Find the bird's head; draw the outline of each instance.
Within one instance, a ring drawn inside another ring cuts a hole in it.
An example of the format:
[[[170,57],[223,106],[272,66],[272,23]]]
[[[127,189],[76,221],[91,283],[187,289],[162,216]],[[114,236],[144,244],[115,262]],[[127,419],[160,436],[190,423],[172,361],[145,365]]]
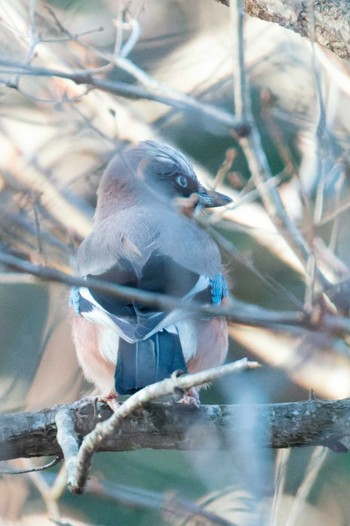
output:
[[[169,146],[153,141],[144,141],[127,148],[113,157],[104,174],[99,186],[97,207],[95,217],[102,218],[109,215],[115,211],[116,207],[127,208],[134,203],[139,195],[143,200],[151,192],[156,196],[164,201],[169,202],[179,207],[184,214],[189,215],[204,208],[223,206],[233,201],[228,196],[205,188],[199,181],[190,163],[181,152]]]
[[[163,197],[172,201],[179,200],[183,202],[190,197],[195,206],[208,208],[222,206],[226,205],[233,200],[229,197],[213,190],[206,189],[199,181],[194,171],[192,166],[181,152],[169,146],[153,141],[144,141],[129,149],[129,153],[133,159],[137,159],[137,166],[136,173],[138,178],[142,179],[153,192]]]

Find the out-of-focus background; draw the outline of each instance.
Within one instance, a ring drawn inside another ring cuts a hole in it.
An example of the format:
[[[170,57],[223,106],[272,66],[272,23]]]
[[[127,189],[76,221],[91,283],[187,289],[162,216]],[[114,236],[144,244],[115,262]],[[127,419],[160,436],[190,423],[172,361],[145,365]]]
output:
[[[211,0],[74,0],[28,1],[14,0],[0,3],[0,249],[60,270],[73,271],[75,249],[91,228],[97,184],[105,166],[115,149],[125,143],[153,138],[177,146],[191,159],[201,180],[211,185],[230,147],[235,161],[217,188],[233,197],[234,204],[201,219],[220,245],[233,296],[246,302],[275,311],[301,311],[304,305],[312,306],[322,291],[314,285],[312,261],[305,272],[268,215],[250,177],[248,166],[239,144],[223,121],[234,113],[232,39],[229,8]],[[42,474],[3,476],[0,482],[0,524],[47,525],[52,517],[59,524],[139,525],[162,524],[227,524],[218,522],[199,522],[191,516],[191,502],[235,524],[350,525],[349,486],[349,456],[308,449],[278,455],[278,465],[287,465],[286,484],[278,507],[274,507],[276,453],[258,448],[249,430],[255,414],[246,412],[240,429],[241,447],[233,451],[168,452],[142,450],[133,452],[99,454],[95,457],[89,489],[81,498],[63,491],[58,467]],[[350,255],[349,222],[349,67],[330,52],[274,24],[247,17],[245,25],[245,55],[253,111],[273,177],[269,184],[278,188],[285,207],[312,248],[316,263],[332,285],[347,277]],[[91,391],[78,368],[72,344],[66,286],[43,283],[25,274],[12,273],[3,267],[0,276],[0,401],[2,411],[32,410],[76,400]],[[339,399],[350,396],[350,359],[346,336],[294,327],[261,328],[231,323],[229,361],[246,355],[265,363],[262,369],[217,382],[201,395],[203,403],[267,403],[306,399],[311,388],[319,398]],[[15,461],[13,467],[29,466],[29,462]]]

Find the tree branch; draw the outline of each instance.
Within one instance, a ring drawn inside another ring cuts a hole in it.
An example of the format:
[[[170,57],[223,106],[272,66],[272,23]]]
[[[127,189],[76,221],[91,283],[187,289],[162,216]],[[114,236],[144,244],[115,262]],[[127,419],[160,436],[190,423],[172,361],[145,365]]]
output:
[[[266,211],[276,227],[300,261],[304,269],[310,255],[310,248],[298,228],[288,215],[277,188],[266,184],[273,176],[262,144],[261,137],[252,112],[248,82],[245,72],[243,21],[243,0],[231,0],[232,33],[234,41],[234,96],[236,112],[240,118],[244,118],[251,126],[250,134],[237,137],[241,146],[254,182],[263,202]]]
[[[235,362],[190,374],[178,375],[174,372],[171,377],[147,386],[142,389],[131,396],[118,408],[107,422],[98,424],[94,430],[87,436],[84,439],[76,458],[71,460],[76,463],[76,469],[70,481],[68,478],[68,483],[73,492],[81,492],[84,488],[87,480],[88,472],[91,462],[92,456],[102,443],[119,430],[123,421],[140,408],[145,406],[152,401],[158,399],[163,396],[168,396],[178,392],[183,392],[184,394],[192,388],[204,385],[227,374],[233,373],[237,374],[246,370],[256,368],[261,366],[256,362],[250,362],[245,358]]]
[[[69,286],[88,287],[124,300],[134,301],[166,311],[179,308],[185,311],[218,316],[226,316],[239,323],[268,326],[280,323],[300,326],[305,318],[303,312],[289,312],[271,311],[235,300],[233,305],[213,307],[204,305],[199,302],[184,302],[172,296],[147,291],[91,278],[83,278],[79,276],[74,276],[51,267],[34,264],[30,262],[0,251],[0,262],[20,272],[31,274],[43,280],[54,282],[63,283]],[[350,322],[344,317],[344,330],[350,333]],[[341,329],[337,323],[336,330]]]
[[[248,413],[256,415],[254,432],[261,446],[277,448],[323,445],[338,451],[346,452],[350,446],[350,399],[335,401],[327,401],[313,400],[302,402],[249,406],[231,405],[227,406],[211,405],[204,405],[198,408],[181,404],[161,403],[152,403],[136,411],[121,422],[119,430],[100,445],[98,451],[125,451],[143,448],[164,449],[180,449],[184,450],[218,448],[234,448],[239,441],[240,428]],[[55,434],[57,430],[55,420],[59,411],[66,410],[71,412],[74,423],[75,431],[80,439],[92,431],[97,424],[109,418],[112,412],[105,404],[83,400],[70,405],[63,405],[35,412],[19,413],[0,416],[0,461],[23,457],[36,457],[62,454]]]
[[[313,0],[313,15],[315,22],[315,41],[329,49],[341,58],[346,59],[350,59],[350,28],[349,5],[347,0]],[[310,24],[308,13],[308,4],[307,0],[283,0],[276,2],[269,0],[244,0],[244,7],[246,14],[253,16],[265,21],[276,23],[284,28],[289,29],[299,34],[304,37],[310,38],[309,30]],[[220,3],[229,6],[230,0],[215,0]]]
[[[170,94],[163,90],[153,88],[149,87],[147,88],[120,81],[116,81],[98,77],[97,74],[102,72],[100,69],[70,71],[65,71],[43,67],[34,66],[0,58],[0,76],[4,74],[16,74],[20,76],[45,77],[55,77],[72,81],[78,85],[82,84],[124,97],[132,99],[145,99],[161,103],[177,109],[177,110],[193,112],[201,116],[212,120],[223,126],[233,130],[239,134],[245,134],[249,132],[249,127],[247,123],[243,122],[221,109],[211,105],[203,103],[187,95],[172,90]],[[18,90],[18,85],[12,84],[8,86]]]

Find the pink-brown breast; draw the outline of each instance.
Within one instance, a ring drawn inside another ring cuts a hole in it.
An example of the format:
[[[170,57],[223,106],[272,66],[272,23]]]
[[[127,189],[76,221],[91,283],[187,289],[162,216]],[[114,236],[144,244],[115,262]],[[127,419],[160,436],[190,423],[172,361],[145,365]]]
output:
[[[197,334],[198,344],[196,354],[187,362],[188,371],[192,373],[221,365],[225,360],[228,348],[228,336],[227,323],[225,317],[216,317],[209,321],[198,322],[197,326],[198,336]]]
[[[100,390],[99,394],[107,395],[114,392],[114,379],[115,363],[106,358],[102,351],[101,347],[102,331],[106,331],[105,327],[92,323],[79,316],[74,316],[72,327],[77,356],[79,362],[82,368],[85,378],[93,383]],[[116,351],[117,354],[118,338],[116,334]]]

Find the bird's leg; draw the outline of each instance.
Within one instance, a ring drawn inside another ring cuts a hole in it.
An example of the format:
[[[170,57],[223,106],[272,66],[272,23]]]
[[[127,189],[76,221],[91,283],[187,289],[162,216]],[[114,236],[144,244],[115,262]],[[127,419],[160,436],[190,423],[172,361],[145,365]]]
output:
[[[120,406],[118,401],[118,397],[115,391],[111,391],[105,394],[97,395],[92,394],[85,396],[78,402],[82,404],[90,403],[95,406],[95,411],[97,411],[97,404],[98,402],[102,403],[106,403],[111,409],[114,413]]]
[[[189,405],[193,406],[200,407],[200,401],[198,391],[200,390],[193,387],[189,389],[184,389],[177,387],[174,389],[174,393],[178,395],[179,394],[183,395],[181,399],[177,402],[185,405]],[[184,371],[180,370],[175,370],[170,377],[176,378],[184,374]]]
[[[179,400],[179,403],[183,403],[182,404],[191,406],[200,407],[201,404],[200,401],[198,390],[194,388],[193,388],[183,392],[184,396]]]
[[[112,390],[105,394],[98,396],[98,401],[104,402],[107,403],[113,412],[116,412],[117,408],[118,410],[120,406],[120,404],[118,400],[118,396],[115,390]]]

